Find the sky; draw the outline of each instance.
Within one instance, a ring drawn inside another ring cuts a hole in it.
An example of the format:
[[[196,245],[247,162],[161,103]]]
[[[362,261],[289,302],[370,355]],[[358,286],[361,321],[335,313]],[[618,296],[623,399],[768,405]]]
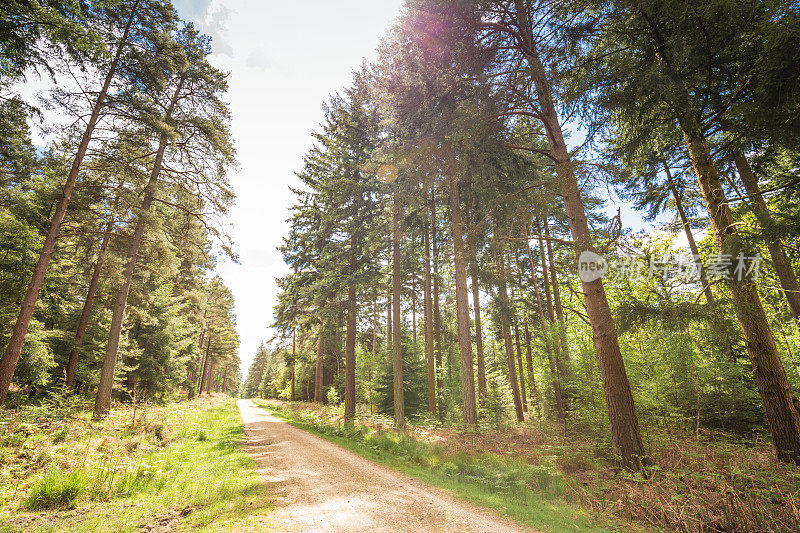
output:
[[[402,0],[304,0],[300,2],[269,0],[175,0],[175,5],[183,19],[191,21],[212,38],[213,55],[210,60],[215,66],[230,73],[228,99],[232,113],[232,131],[238,154],[239,168],[229,175],[238,201],[231,212],[231,233],[240,262],[221,261],[216,269],[235,296],[238,329],[241,340],[240,355],[245,373],[260,343],[269,340],[277,294],[276,279],[287,272],[278,248],[288,231],[287,219],[293,198],[288,186],[298,184],[294,174],[301,169],[303,155],[312,145],[311,133],[323,120],[322,102],[348,85],[353,71],[366,59],[374,59],[374,51],[400,11]]]

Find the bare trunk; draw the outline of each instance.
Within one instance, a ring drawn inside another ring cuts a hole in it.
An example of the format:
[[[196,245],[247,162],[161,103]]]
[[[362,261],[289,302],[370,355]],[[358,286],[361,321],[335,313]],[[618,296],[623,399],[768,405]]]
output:
[[[169,135],[165,132],[160,135],[158,147],[148,183],[145,188],[144,195],[127,255],[127,261],[123,275],[123,283],[117,293],[113,309],[112,319],[93,413],[93,417],[97,419],[105,417],[109,412],[120,338],[128,296],[131,286],[140,248],[143,241],[146,224],[146,218],[144,214],[148,213],[154,199],[162,166],[165,151],[170,139]],[[168,122],[176,105],[185,80],[185,75],[180,80],[165,113],[164,120]]]
[[[348,290],[348,310],[345,355],[345,399],[344,417],[346,421],[352,421],[355,415],[356,400],[355,393],[355,366],[356,360],[355,355],[357,314],[356,295],[356,289],[355,284],[351,284]]]
[[[630,469],[640,469],[646,459],[633,399],[618,341],[614,323],[602,280],[598,279],[590,282],[582,282],[583,293],[600,366],[610,424],[612,445],[623,466]],[[553,102],[551,90],[528,22],[525,17],[526,9],[522,0],[515,0],[528,66],[535,85],[543,123],[550,147],[550,153],[555,163],[558,182],[575,247],[576,256],[593,249],[592,240],[578,183]]]
[[[211,338],[209,334],[207,341],[206,348],[206,352],[203,365],[202,373],[199,385],[199,395],[202,395],[203,391],[206,386],[206,384],[210,370],[210,358]]]
[[[411,294],[412,312],[412,335],[413,343],[416,349],[417,338],[416,323],[416,279],[414,276],[412,279],[412,290]]]
[[[550,290],[550,284],[548,274],[548,263],[545,253],[545,246],[542,237],[541,225],[537,218],[537,231],[539,235],[539,250],[541,261],[542,275],[544,283],[547,300],[547,327],[543,321],[543,334],[545,335],[548,361],[551,370],[552,382],[559,421],[564,422],[566,419],[566,408],[561,383],[558,359],[558,352],[560,347],[558,339],[553,338],[552,333],[556,328],[553,308]],[[538,283],[534,275],[534,284],[538,297]],[[545,314],[543,312],[542,317],[544,319]],[[542,303],[540,300],[539,304],[541,307]]]
[[[753,367],[755,378],[765,409],[778,457],[784,461],[800,462],[800,419],[795,398],[792,392],[753,279],[745,277],[741,279],[734,275],[728,284]],[[687,112],[679,118],[702,194],[705,200],[713,231],[721,254],[727,254],[734,259],[744,252],[743,244],[738,234],[715,166],[699,122],[691,113]]]
[[[388,362],[391,362],[393,351],[393,347],[392,316],[392,299],[391,294],[387,294],[386,319],[386,325],[387,337],[386,341],[387,345],[386,352],[386,357]]]
[[[442,385],[442,353],[441,330],[441,315],[439,301],[440,289],[439,280],[438,236],[435,197],[435,190],[432,189],[430,202],[431,222],[431,234],[433,257],[433,320],[434,336],[435,358],[437,373],[437,389],[441,389]]]
[[[207,378],[207,383],[206,392],[210,397],[213,382],[214,372],[214,363],[213,358],[209,358],[209,370]]]
[[[710,307],[714,307],[716,303],[701,260],[698,247],[695,240],[691,229],[691,225],[683,207],[683,203],[673,179],[671,171],[666,162],[662,162],[667,178],[667,183],[676,205],[676,209],[686,236],[688,244],[697,268],[702,286],[703,293],[707,302]]]
[[[323,375],[324,337],[324,322],[320,322],[318,337],[318,342],[316,362],[315,373],[314,398],[314,402],[319,403],[323,403],[322,393],[323,383]]]
[[[526,359],[528,375],[528,380],[531,386],[531,407],[535,407],[535,411],[541,416],[542,410],[533,368],[532,353],[531,336],[527,322],[524,322],[524,336],[526,347]],[[533,416],[537,416],[535,412]]]
[[[137,14],[139,0],[136,0],[132,8],[121,39],[117,46],[115,54],[97,98],[76,154],[69,174],[62,190],[62,195],[56,206],[53,216],[28,288],[24,297],[4,355],[0,364],[0,405],[3,405],[23,347],[28,328],[34,312],[36,303],[55,247],[59,232],[71,199],[88,145],[91,140],[111,82],[116,72],[123,49],[127,44],[130,28]]]
[[[295,371],[296,363],[295,365],[296,351],[296,328],[293,329],[292,352],[291,377],[290,392],[290,401],[293,402],[295,401]]]
[[[488,393],[486,377],[485,359],[483,345],[481,314],[479,292],[479,280],[477,260],[473,252],[471,268],[472,290],[473,302],[475,321],[475,334],[477,361],[478,379],[478,391],[480,400],[483,405],[485,401]]]
[[[560,381],[569,381],[571,375],[569,346],[567,340],[565,322],[561,298],[557,272],[553,257],[552,244],[549,238],[550,236],[548,217],[544,217],[544,231],[547,238],[545,241],[552,287],[553,299],[556,317],[558,321],[557,326],[558,341],[560,349],[560,355],[555,359],[558,366]]]
[[[800,322],[800,284],[780,240],[774,233],[774,221],[767,205],[763,198],[758,182],[746,157],[742,152],[736,152],[735,163],[741,180],[750,199],[750,207],[764,230],[767,238],[767,247],[771,257],[775,271],[791,312],[796,322]]]
[[[402,430],[405,426],[404,390],[403,379],[402,342],[401,306],[401,277],[402,271],[400,243],[402,230],[401,226],[403,217],[402,208],[399,200],[395,194],[393,212],[392,264],[393,270],[393,322],[392,326],[393,338],[393,389],[394,419],[395,427]]]
[[[498,254],[500,277],[499,288],[501,325],[506,355],[509,378],[517,421],[524,421],[524,414],[517,377],[514,358],[514,349],[512,343],[509,321],[509,316],[510,312],[503,252],[501,249]]]
[[[434,343],[432,297],[430,230],[430,224],[426,221],[424,229],[424,246],[425,250],[424,265],[424,321],[425,349],[427,365],[427,389],[428,409],[432,414],[436,415],[436,381]]]
[[[107,223],[105,228],[85,300],[75,336],[75,344],[73,349],[70,354],[66,370],[66,379],[65,383],[66,387],[70,389],[74,388],[75,376],[82,346],[89,321],[94,300],[98,286],[102,267],[112,232],[115,222],[113,215]]]
[[[515,317],[512,321],[512,329],[515,341],[516,352],[521,400],[523,405],[523,411],[528,412],[528,406],[526,388],[526,383],[521,348],[519,331],[516,319]]]
[[[477,412],[475,392],[473,358],[471,342],[470,322],[468,296],[466,268],[464,254],[463,228],[461,217],[461,209],[457,179],[453,176],[450,180],[450,200],[456,288],[456,311],[458,334],[458,341],[460,360],[460,372],[462,391],[462,404],[465,424],[477,425]]]

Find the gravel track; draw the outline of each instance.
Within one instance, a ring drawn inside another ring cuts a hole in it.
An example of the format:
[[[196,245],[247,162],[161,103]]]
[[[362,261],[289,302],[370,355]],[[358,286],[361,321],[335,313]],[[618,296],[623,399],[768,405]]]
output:
[[[453,497],[444,491],[385,467],[280,420],[265,410],[257,407],[250,400],[237,400],[244,424],[246,449],[254,459],[274,506],[266,526],[277,531],[297,532],[316,531],[390,531],[505,532],[532,531],[507,519]]]

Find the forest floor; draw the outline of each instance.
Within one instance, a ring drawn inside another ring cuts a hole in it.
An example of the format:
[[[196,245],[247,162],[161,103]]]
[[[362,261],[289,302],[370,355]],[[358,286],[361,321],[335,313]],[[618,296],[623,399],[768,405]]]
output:
[[[506,532],[529,530],[524,527],[484,509],[479,508],[418,480],[385,467],[285,422],[256,406],[249,400],[239,400],[239,406],[245,426],[246,448],[254,458],[267,487],[267,492],[274,503],[274,509],[265,526],[278,531],[294,532],[315,531],[365,531]]]
[[[0,410],[0,532],[33,531],[161,532],[181,530],[216,531],[249,531],[250,522],[257,523],[271,512],[270,503],[252,460],[242,448],[243,428],[235,402],[227,394],[158,406],[116,406],[103,422],[92,422],[90,407],[68,399],[35,407],[23,407],[17,410]]]
[[[769,442],[741,442],[720,434],[701,436],[677,428],[650,430],[645,435],[647,452],[654,463],[647,477],[618,470],[608,452],[608,445],[600,438],[573,429],[565,436],[561,425],[532,421],[495,428],[474,429],[446,427],[428,420],[409,425],[404,435],[394,432],[388,419],[359,411],[354,428],[343,424],[341,406],[256,400],[287,421],[366,456],[437,485],[443,486],[477,503],[499,510],[519,521],[546,531],[585,530],[592,527],[600,529],[706,531],[800,531],[800,468],[776,461]],[[561,514],[570,520],[557,520]]]

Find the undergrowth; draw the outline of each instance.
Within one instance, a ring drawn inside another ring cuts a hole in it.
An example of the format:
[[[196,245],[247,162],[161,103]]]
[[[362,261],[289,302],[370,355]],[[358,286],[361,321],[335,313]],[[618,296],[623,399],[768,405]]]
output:
[[[7,483],[0,483],[0,531],[137,531],[169,524],[214,531],[227,528],[227,523],[266,509],[267,502],[252,461],[240,446],[243,430],[236,405],[229,397],[215,397],[162,406],[139,407],[134,420],[132,408],[117,408],[101,423],[91,421],[89,412],[82,409],[48,412],[41,407],[10,412],[3,409],[0,430],[0,473]]]

